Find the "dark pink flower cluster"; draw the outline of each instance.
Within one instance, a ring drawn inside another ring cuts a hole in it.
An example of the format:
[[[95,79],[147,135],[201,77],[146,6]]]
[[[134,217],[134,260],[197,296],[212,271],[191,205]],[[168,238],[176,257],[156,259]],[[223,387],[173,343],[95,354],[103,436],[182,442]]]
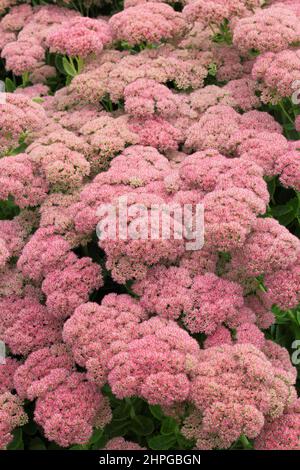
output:
[[[296,403],[289,408],[283,416],[273,421],[266,423],[262,431],[255,440],[255,450],[299,450],[300,448],[299,440],[300,424],[300,409],[299,398]]]
[[[53,389],[52,388],[37,399],[35,411],[35,419],[38,424],[44,428],[45,435],[48,439],[56,442],[62,446],[66,447],[73,443],[82,444],[88,441],[91,436],[93,431],[93,427],[102,427],[110,421],[111,417],[110,410],[107,402],[97,387],[86,379],[85,373],[73,372],[67,376],[63,382]]]

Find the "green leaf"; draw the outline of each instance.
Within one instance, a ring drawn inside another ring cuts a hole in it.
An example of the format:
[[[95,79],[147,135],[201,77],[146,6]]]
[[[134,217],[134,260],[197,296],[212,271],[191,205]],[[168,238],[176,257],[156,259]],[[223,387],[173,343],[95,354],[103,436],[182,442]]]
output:
[[[66,449],[59,446],[59,445],[54,442],[51,442],[48,446],[48,450],[63,450]]]
[[[280,224],[286,227],[290,225],[295,219],[295,215],[294,212],[289,212],[289,213],[280,217],[278,217],[278,222],[279,220]]]
[[[19,207],[15,204],[13,198],[7,198],[9,199],[0,201],[0,220],[12,219],[14,216],[18,215],[20,211]]]
[[[67,75],[66,82],[66,86],[70,85],[70,84],[72,80],[72,76],[71,75]]]
[[[47,450],[47,449],[44,443],[40,438],[37,437],[33,439],[30,442],[29,446],[29,450]]]
[[[5,80],[5,90],[6,92],[11,93],[15,91],[16,90],[16,86],[14,82],[8,77]]]
[[[176,443],[176,437],[174,436],[168,436],[159,435],[151,437],[147,440],[149,448],[153,450],[168,450],[172,448]]]
[[[166,435],[176,434],[178,431],[178,425],[174,418],[168,417],[163,420],[161,428],[161,434]]]
[[[23,426],[23,430],[24,434],[31,436],[32,436],[37,433],[37,426],[34,421],[30,421],[25,425]]]
[[[92,436],[91,437],[89,441],[89,444],[94,444],[101,439],[101,438],[103,434],[103,429],[95,429]]]
[[[163,420],[165,416],[161,409],[160,405],[149,405],[149,409],[151,413],[154,417],[160,421],[162,421]]]
[[[114,420],[106,426],[106,431],[109,435],[110,438],[114,437],[123,436],[126,434],[130,426],[130,421],[128,420],[120,422],[114,421]]]
[[[155,427],[153,422],[152,419],[141,415],[137,415],[132,419],[130,429],[136,434],[141,436],[145,436],[149,435],[153,433]]]
[[[32,98],[32,101],[39,104],[44,102],[44,99],[41,97],[34,97],[36,98]]]
[[[268,188],[268,190],[270,194],[271,198],[273,198],[273,196],[274,196],[277,184],[277,182],[276,178],[273,178],[267,182]]]
[[[115,408],[113,414],[114,420],[119,421],[123,421],[128,420],[128,419],[130,416],[131,407],[128,403],[124,402]]]
[[[191,449],[195,446],[194,445],[193,441],[189,440],[182,435],[180,434],[178,434],[177,437],[177,443],[180,449]]]
[[[69,448],[71,450],[88,450],[88,445],[74,445]]]
[[[271,211],[273,216],[277,218],[278,217],[288,214],[294,210],[287,204],[285,205],[281,205],[273,207]]]
[[[76,76],[76,72],[74,68],[66,57],[63,57],[62,62],[64,69],[67,75],[71,76],[72,77]]]
[[[13,432],[13,437],[14,435],[13,441],[8,445],[7,449],[10,450],[24,450],[24,447],[22,429],[20,428],[16,428]]]
[[[9,151],[8,156],[14,156],[24,152],[26,149],[28,145],[24,142],[17,147]]]
[[[92,450],[95,450],[102,449],[105,445],[108,440],[108,439],[107,435],[103,432],[100,438],[94,443],[90,446],[91,451]]]
[[[59,72],[65,75],[66,74],[63,64],[63,56],[59,55],[56,55],[55,58],[55,65]]]

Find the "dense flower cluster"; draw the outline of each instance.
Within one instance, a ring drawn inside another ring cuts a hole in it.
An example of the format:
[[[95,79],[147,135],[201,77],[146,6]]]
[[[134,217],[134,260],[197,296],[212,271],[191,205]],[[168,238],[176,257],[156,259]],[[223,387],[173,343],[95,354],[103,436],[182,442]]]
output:
[[[300,419],[299,398],[296,403],[287,410],[286,413],[276,420],[266,423],[262,431],[255,441],[255,449],[260,450],[300,450],[299,436],[300,424]]]
[[[72,57],[76,56],[85,57],[93,53],[100,53],[105,45],[113,39],[108,24],[104,21],[81,17],[76,17],[63,23],[61,27],[52,30],[48,36],[46,42],[52,52],[58,52]]]
[[[254,15],[238,20],[235,25],[233,33],[233,43],[239,48],[241,52],[247,52],[251,50],[256,50],[260,52],[270,51],[277,52],[287,49],[290,46],[296,45],[300,40],[300,27],[298,17],[288,8],[282,8],[276,5],[267,9],[259,10]]]
[[[186,400],[190,391],[190,377],[193,373],[199,351],[199,347],[196,341],[192,338],[173,321],[152,318],[146,322],[142,322],[138,328],[138,339],[132,340],[123,351],[119,352],[110,360],[108,365],[110,370],[108,377],[108,381],[115,395],[120,398],[138,395],[144,398],[151,404],[163,404],[167,405]]]
[[[0,134],[1,138],[0,151],[0,155],[5,155],[8,151],[17,147],[19,143],[25,141],[30,142],[33,133],[41,129],[44,125],[46,118],[46,114],[43,108],[39,104],[32,101],[22,94],[16,94],[6,93],[4,97],[4,103],[1,104],[0,111]]]
[[[273,420],[282,415],[283,410],[295,400],[292,389],[295,378],[295,371],[290,368],[286,369],[285,363],[277,363],[273,358],[249,344],[240,344],[232,346],[226,345],[211,347],[201,352],[198,368],[191,386],[191,399],[195,406],[195,411],[186,419],[183,429],[184,436],[196,438],[198,448],[207,449],[229,447],[242,433],[251,439],[257,437],[263,428],[265,419]]]
[[[86,303],[77,308],[72,316],[64,325],[63,334],[64,341],[69,345],[76,361],[79,365],[86,368],[89,379],[101,386],[106,382],[108,370],[108,363],[115,353],[122,350],[126,346],[127,342],[137,336],[138,323],[148,317],[139,303],[127,295],[121,295],[111,294],[104,297],[100,306],[95,303]]]
[[[175,12],[172,7],[163,3],[148,2],[132,7],[128,7],[123,11],[115,15],[110,19],[109,23],[112,29],[115,39],[125,41],[132,45],[144,42],[153,43],[157,43],[162,40],[170,39],[181,34],[185,28],[185,21],[181,14]]]
[[[122,10],[106,1],[82,1],[78,13],[76,3],[65,1],[63,6],[13,0],[0,0],[0,48],[7,92],[0,93],[0,341],[6,344],[8,358],[0,367],[0,449],[10,446],[14,429],[33,419],[40,435],[62,447],[83,445],[110,450],[142,450],[152,443],[144,434],[137,440],[123,426],[139,427],[137,406],[154,405],[149,411],[171,415],[177,424],[176,438],[190,449],[221,449],[244,445],[245,440],[256,449],[299,449],[300,413],[296,374],[287,349],[281,345],[282,328],[289,322],[289,338],[299,330],[300,274],[299,207],[300,175],[300,110],[294,99],[300,88],[300,9],[296,1],[228,0],[159,1],[127,0]],[[128,413],[119,435],[112,429],[124,404]]]

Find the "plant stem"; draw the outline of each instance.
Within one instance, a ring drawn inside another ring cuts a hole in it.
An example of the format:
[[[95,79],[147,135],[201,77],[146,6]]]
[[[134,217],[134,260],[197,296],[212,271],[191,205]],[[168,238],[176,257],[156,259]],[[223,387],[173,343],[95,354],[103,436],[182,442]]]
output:
[[[279,105],[282,111],[285,116],[289,121],[290,123],[294,125],[294,122],[285,108],[281,100],[279,103]]]
[[[248,450],[252,449],[252,445],[251,444],[245,435],[241,435],[240,437],[240,441],[243,447],[243,449],[248,449]]]

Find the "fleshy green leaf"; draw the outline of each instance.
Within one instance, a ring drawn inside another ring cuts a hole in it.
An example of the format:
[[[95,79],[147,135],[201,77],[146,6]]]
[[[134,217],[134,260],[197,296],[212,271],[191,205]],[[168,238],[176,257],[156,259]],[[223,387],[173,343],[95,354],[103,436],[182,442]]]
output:
[[[172,448],[176,443],[176,438],[173,434],[173,436],[168,436],[158,435],[152,437],[148,439],[148,446],[153,450],[168,450]]]
[[[138,435],[142,436],[146,436],[152,434],[154,430],[155,427],[153,422],[152,419],[141,415],[138,415],[133,418],[131,422],[130,429]]]

